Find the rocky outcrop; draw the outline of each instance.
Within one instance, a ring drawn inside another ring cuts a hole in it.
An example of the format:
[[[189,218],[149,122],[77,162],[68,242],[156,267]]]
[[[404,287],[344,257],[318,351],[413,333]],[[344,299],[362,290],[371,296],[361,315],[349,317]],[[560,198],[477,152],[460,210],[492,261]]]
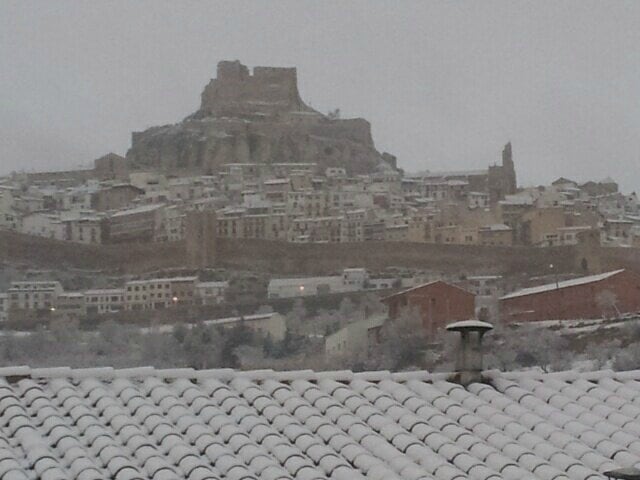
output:
[[[272,163],[293,162],[316,163],[319,170],[332,166],[343,166],[352,174],[372,172],[380,165],[389,163],[374,147],[369,123],[363,119],[344,119],[330,118],[314,110],[303,102],[298,92],[296,68],[255,67],[252,75],[242,63],[225,61],[218,64],[217,75],[204,89],[200,109],[178,124],[155,127],[132,134],[132,146],[126,157],[131,169],[157,169],[173,173],[214,173],[225,163]]]

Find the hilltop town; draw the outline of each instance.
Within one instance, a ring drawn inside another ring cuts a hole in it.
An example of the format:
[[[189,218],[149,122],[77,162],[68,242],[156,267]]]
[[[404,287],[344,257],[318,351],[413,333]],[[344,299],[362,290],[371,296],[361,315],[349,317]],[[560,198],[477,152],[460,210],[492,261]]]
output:
[[[132,145],[124,157],[111,152],[95,160],[91,169],[12,174],[0,180],[0,241],[4,243],[0,299],[0,319],[9,331],[33,331],[64,319],[92,328],[110,320],[146,328],[153,322],[175,328],[175,324],[240,325],[278,345],[296,335],[334,359],[380,344],[388,317],[397,320],[413,307],[426,335],[436,339],[447,322],[477,318],[509,323],[564,320],[615,321],[640,310],[640,301],[625,292],[640,283],[636,276],[640,246],[640,206],[636,193],[622,193],[613,179],[580,183],[568,178],[558,178],[545,185],[522,188],[517,181],[517,146],[507,142],[484,170],[438,171],[404,172],[393,155],[376,151],[367,120],[341,118],[338,110],[325,115],[309,107],[299,96],[295,68],[255,67],[252,72],[238,61],[218,63],[217,76],[203,89],[200,109],[180,122],[132,133]],[[588,306],[546,298],[545,284],[562,292],[606,283],[612,285],[591,291],[594,302]],[[559,305],[558,311],[540,307],[547,303]],[[290,313],[304,311],[298,319]]]

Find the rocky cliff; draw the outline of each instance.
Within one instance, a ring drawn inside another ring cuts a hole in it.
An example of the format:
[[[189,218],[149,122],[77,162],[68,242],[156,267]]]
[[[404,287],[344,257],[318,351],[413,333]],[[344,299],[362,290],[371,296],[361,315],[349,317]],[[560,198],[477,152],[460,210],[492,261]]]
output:
[[[292,162],[317,163],[319,171],[331,166],[343,166],[352,174],[370,172],[387,163],[392,156],[380,154],[374,147],[369,123],[363,119],[343,119],[331,118],[316,111],[305,104],[298,93],[296,68],[255,67],[252,73],[238,61],[223,61],[217,65],[217,75],[202,91],[200,109],[179,123],[151,128],[145,131],[132,133],[132,145],[126,156],[130,169],[157,169],[176,174],[213,173],[226,163],[273,163]]]

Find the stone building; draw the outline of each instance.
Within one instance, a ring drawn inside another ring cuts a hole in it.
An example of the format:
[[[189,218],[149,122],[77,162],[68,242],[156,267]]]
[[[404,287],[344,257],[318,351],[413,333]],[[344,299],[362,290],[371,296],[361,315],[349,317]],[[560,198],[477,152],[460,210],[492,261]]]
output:
[[[191,211],[187,212],[185,220],[185,246],[189,263],[193,268],[204,268],[215,264],[216,254],[217,222],[216,212],[212,210],[206,210],[204,211]]]
[[[423,195],[440,200],[444,200],[465,197],[471,192],[488,194],[490,203],[495,203],[504,199],[506,195],[513,195],[517,189],[517,182],[511,144],[509,141],[502,150],[502,163],[498,165],[491,165],[486,169],[462,171],[427,172],[419,175],[422,184],[418,186],[411,186],[411,188],[419,190]]]

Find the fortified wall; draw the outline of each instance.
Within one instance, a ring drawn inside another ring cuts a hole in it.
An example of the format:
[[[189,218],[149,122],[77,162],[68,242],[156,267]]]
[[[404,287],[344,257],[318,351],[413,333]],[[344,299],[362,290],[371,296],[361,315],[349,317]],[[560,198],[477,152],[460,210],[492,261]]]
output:
[[[456,275],[478,272],[514,275],[525,273],[529,275],[548,274],[548,264],[553,263],[559,273],[584,274],[583,264],[584,250],[578,247],[498,247],[376,242],[346,244],[295,244],[257,240],[240,240],[216,239],[215,266],[223,268],[261,271],[284,275],[321,275],[336,272],[348,267],[365,267],[375,271],[391,266],[428,269]],[[0,230],[0,261],[28,268],[66,268],[95,269],[113,273],[140,273],[164,269],[185,267],[188,261],[184,242],[93,246],[76,244]],[[640,273],[640,249],[601,247],[589,253],[589,265],[598,265],[600,270],[605,271],[621,268],[628,268]]]

